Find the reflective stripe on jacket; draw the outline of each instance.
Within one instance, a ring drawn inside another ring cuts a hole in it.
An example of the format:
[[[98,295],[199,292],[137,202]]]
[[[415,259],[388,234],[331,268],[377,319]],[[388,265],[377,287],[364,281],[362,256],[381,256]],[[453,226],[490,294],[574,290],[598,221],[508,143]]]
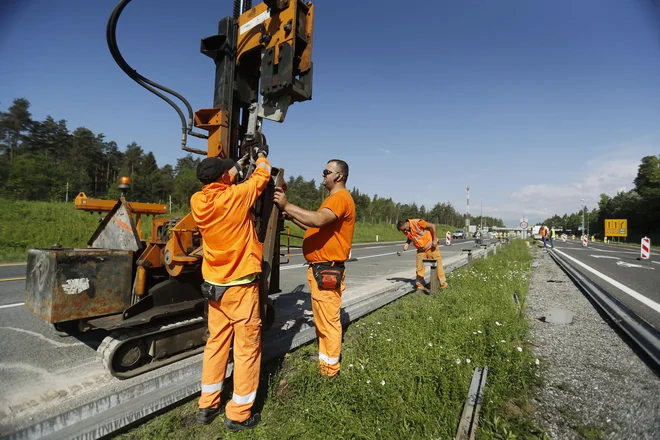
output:
[[[410,231],[405,233],[408,239],[411,240],[415,247],[420,250],[425,250],[431,247],[432,243],[432,236],[430,231],[424,229],[426,225],[426,221],[419,219],[408,219],[410,227]]]

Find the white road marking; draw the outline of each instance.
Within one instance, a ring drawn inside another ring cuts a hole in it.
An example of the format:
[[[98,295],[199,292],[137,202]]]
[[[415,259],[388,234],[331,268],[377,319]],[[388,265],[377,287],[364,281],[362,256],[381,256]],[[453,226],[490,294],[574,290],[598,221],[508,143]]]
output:
[[[660,264],[660,262],[654,261],[650,261],[655,264]]]
[[[617,264],[618,265],[623,267],[634,268],[638,268],[649,269],[654,270],[654,268],[641,265],[637,264],[630,263],[622,261],[618,261]]]
[[[84,345],[83,342],[71,343],[62,343],[54,341],[50,339],[39,333],[28,330],[10,327],[0,327],[0,330],[10,330],[22,333],[28,334],[51,344],[58,348],[75,346]]]
[[[607,253],[616,253],[627,254],[636,255],[639,253],[637,252],[629,252],[617,250],[609,250],[601,249],[594,247],[585,247],[571,248],[557,247],[555,248],[563,249],[578,250],[595,251]]]
[[[0,309],[15,307],[22,306],[25,304],[23,303],[13,303],[15,304],[0,305]]]
[[[555,251],[577,264],[625,293],[659,313],[660,313],[660,304],[657,303],[637,292],[602,273],[596,270],[561,251],[555,250]]]
[[[594,255],[589,255],[592,257],[600,259],[603,258],[607,259],[611,259],[620,260],[620,259],[621,258],[612,256]]]

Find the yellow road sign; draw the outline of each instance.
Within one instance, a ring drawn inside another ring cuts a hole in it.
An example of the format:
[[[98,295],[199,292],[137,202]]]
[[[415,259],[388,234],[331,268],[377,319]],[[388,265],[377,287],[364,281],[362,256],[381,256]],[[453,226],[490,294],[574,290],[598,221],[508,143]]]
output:
[[[605,236],[614,237],[627,237],[627,230],[628,232],[627,223],[627,219],[605,219]]]

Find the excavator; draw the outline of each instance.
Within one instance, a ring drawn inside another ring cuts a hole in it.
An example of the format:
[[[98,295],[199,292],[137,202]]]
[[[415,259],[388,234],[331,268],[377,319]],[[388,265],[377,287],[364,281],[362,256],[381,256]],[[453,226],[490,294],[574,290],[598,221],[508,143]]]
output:
[[[109,332],[96,351],[110,374],[122,379],[132,377],[203,351],[207,336],[208,305],[201,292],[202,239],[191,214],[178,218],[156,217],[166,211],[167,205],[128,202],[124,194],[115,202],[93,200],[80,193],[75,208],[107,213],[83,250],[56,245],[47,249],[30,249],[28,253],[25,307],[51,324],[57,331],[69,334],[95,330]],[[112,11],[107,24],[106,37],[110,52],[119,67],[133,80],[168,103],[179,115],[182,130],[181,147],[185,152],[210,157],[237,159],[255,151],[267,141],[261,129],[264,120],[283,122],[290,105],[312,99],[312,48],[314,4],[300,0],[265,0],[253,7],[250,0],[234,0],[233,15],[219,20],[217,34],[201,39],[200,52],[211,58],[215,66],[213,107],[194,111],[182,95],[141,75],[128,64],[119,51],[116,38],[116,28],[120,16],[131,0],[121,0]],[[270,183],[253,208],[258,237],[263,244],[263,262],[259,290],[263,329],[270,327],[274,319],[274,308],[268,296],[280,292],[280,234],[283,229],[283,217],[271,200],[275,188],[284,186],[284,169],[272,167]],[[139,226],[141,215],[153,215],[151,237],[143,237]],[[188,136],[206,139],[206,151],[188,146]],[[255,170],[256,157],[251,157],[243,172],[244,180]],[[130,179],[121,178],[120,190],[129,189]],[[183,102],[184,111],[173,99]]]

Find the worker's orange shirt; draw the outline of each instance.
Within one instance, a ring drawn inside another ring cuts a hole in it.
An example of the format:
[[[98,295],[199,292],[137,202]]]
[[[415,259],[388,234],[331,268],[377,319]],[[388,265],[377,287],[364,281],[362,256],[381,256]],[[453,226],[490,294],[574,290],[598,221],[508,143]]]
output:
[[[337,220],[321,228],[308,228],[305,233],[303,243],[303,253],[307,261],[311,263],[336,261],[341,262],[348,260],[353,238],[356,212],[354,202],[349,191],[344,189],[332,194],[324,201],[319,210],[328,208],[337,216]]]
[[[546,237],[547,235],[547,231],[545,227],[542,227],[540,232],[542,237]]]
[[[432,241],[432,237],[431,232],[425,229],[428,225],[426,221],[422,219],[408,219],[410,227],[410,231],[404,233],[407,237],[414,245],[418,249],[424,250],[430,248]]]
[[[270,165],[266,158],[258,158],[256,169],[246,182],[234,185],[228,185],[216,182],[206,185],[191,197],[191,209],[193,217],[202,235],[203,243],[203,253],[202,274],[204,279],[212,283],[223,284],[254,274],[261,273],[263,246],[259,241],[250,210],[259,196],[265,189],[270,179]]]

